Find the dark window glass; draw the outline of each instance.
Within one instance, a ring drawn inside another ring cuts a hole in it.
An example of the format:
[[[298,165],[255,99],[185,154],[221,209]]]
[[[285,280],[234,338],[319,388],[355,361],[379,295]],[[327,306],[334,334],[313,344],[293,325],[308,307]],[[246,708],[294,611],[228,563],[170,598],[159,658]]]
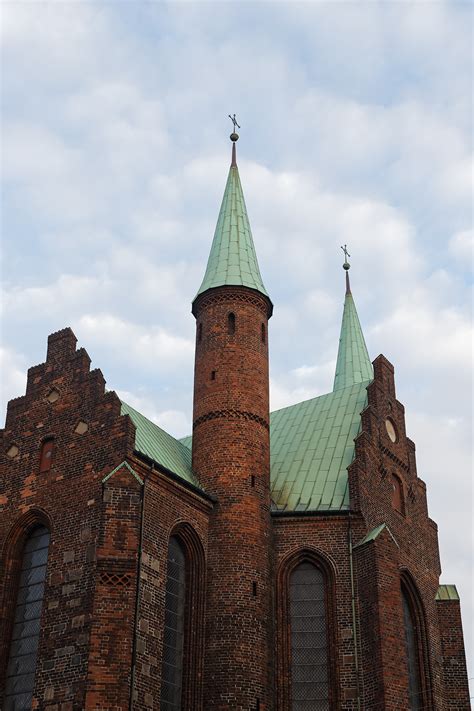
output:
[[[266,331],[265,324],[262,323],[261,328],[261,337],[262,343],[265,343],[266,341]]]
[[[161,711],[181,711],[183,667],[184,633],[186,590],[186,573],[184,552],[178,540],[172,537],[169,542],[165,607],[165,616],[161,696]]]
[[[40,472],[43,473],[49,471],[51,468],[53,455],[54,441],[52,438],[43,442],[41,450],[40,461]]]
[[[229,313],[228,318],[228,333],[232,336],[235,332],[236,324],[236,318],[234,313]]]
[[[305,562],[296,567],[290,578],[291,661],[291,681],[292,711],[329,711],[328,654],[326,612],[324,576],[321,571],[311,563]]]
[[[423,707],[421,692],[418,638],[415,619],[408,599],[406,594],[402,589],[402,596],[404,619],[406,650],[408,668],[410,711],[417,711]]]
[[[25,711],[31,709],[34,687],[34,681],[40,630],[40,622],[44,591],[50,534],[44,526],[39,526],[33,530],[26,542],[24,549],[9,657],[6,678],[4,711]]]

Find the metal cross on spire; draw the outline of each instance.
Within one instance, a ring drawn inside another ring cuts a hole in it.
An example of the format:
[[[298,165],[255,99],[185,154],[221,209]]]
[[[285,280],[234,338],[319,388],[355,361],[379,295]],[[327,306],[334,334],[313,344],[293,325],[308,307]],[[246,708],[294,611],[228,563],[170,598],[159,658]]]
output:
[[[342,251],[343,250],[345,257],[345,261],[347,264],[348,260],[348,257],[352,256],[348,253],[347,247],[346,243],[344,246],[341,246]]]
[[[346,244],[343,246],[341,246],[342,251],[343,251],[345,256],[345,260],[343,266],[344,271],[345,269],[346,279],[346,295],[351,293],[349,275],[350,264],[349,263],[347,258],[351,256],[349,253],[347,249],[347,245]]]
[[[230,118],[233,124],[234,130],[234,134],[235,132],[236,127],[240,129],[241,127],[237,122],[235,112],[233,116],[232,117],[229,113],[229,118]]]

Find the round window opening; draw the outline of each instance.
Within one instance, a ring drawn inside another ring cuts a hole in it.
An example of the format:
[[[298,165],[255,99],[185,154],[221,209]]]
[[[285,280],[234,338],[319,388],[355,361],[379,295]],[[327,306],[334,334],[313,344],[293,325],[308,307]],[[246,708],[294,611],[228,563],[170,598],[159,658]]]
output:
[[[394,425],[391,419],[386,419],[385,421],[385,425],[387,433],[391,441],[395,443],[397,440],[397,433]]]

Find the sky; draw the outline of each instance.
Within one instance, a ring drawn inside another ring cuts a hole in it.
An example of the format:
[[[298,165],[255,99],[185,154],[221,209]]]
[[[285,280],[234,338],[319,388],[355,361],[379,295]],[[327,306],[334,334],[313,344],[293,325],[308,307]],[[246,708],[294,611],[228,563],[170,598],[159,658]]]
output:
[[[472,4],[439,1],[397,2],[91,2],[2,2],[1,79],[3,114],[1,125],[2,336],[1,340],[2,414],[9,399],[24,394],[27,368],[45,360],[47,334],[69,325],[106,378],[107,386],[175,436],[190,434],[195,324],[189,308],[203,276],[230,162],[230,112],[239,120],[238,164],[263,280],[275,306],[269,329],[272,410],[332,390],[344,293],[341,246],[347,243],[351,258],[351,285],[371,358],[383,353],[396,367],[397,395],[406,408],[407,433],[417,444],[418,475],[427,483],[430,516],[438,522],[444,583],[456,583],[461,595],[470,677],[474,676],[472,657],[472,277],[473,255],[472,186]]]

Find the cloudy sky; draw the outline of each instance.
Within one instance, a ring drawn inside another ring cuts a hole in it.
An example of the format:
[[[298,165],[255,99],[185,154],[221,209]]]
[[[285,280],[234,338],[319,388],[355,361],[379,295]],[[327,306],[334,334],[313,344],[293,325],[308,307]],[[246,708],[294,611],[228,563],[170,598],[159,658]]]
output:
[[[272,409],[331,390],[344,292],[341,243],[350,246],[352,288],[372,358],[382,352],[395,364],[399,398],[406,406],[408,432],[417,445],[419,475],[427,482],[430,513],[439,525],[444,582],[457,584],[462,595],[466,637],[471,629],[471,439],[472,109],[471,4],[466,2],[247,2],[238,3],[70,2],[2,2],[2,231],[3,237],[2,412],[8,399],[24,393],[26,367],[44,361],[47,334],[70,324],[111,388],[177,437],[191,432],[194,321],[189,308],[203,274],[227,174],[230,156],[228,113],[236,112],[240,124],[239,167],[263,278],[276,308],[270,325]]]

